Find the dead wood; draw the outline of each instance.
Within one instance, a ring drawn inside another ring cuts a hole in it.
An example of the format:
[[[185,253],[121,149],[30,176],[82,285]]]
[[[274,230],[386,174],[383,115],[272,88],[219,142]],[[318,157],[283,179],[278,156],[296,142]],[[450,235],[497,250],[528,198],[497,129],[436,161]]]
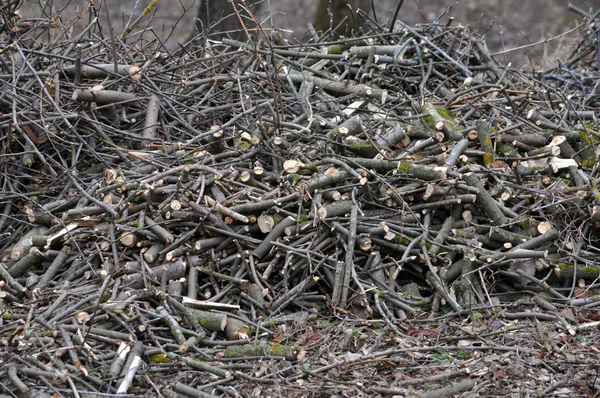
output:
[[[485,377],[500,377],[500,371],[483,368],[491,363],[509,373],[511,360],[526,368],[555,369],[598,354],[594,345],[587,345],[596,321],[600,208],[599,175],[597,21],[585,12],[587,27],[570,57],[541,72],[516,71],[495,61],[478,34],[451,21],[414,27],[397,23],[395,32],[360,13],[364,36],[341,40],[328,33],[302,45],[256,37],[243,21],[257,21],[243,1],[219,12],[237,20],[238,28],[223,23],[221,35],[240,33],[246,41],[203,35],[165,57],[160,43],[147,42],[132,29],[113,35],[91,23],[86,41],[62,33],[45,43],[34,35],[60,26],[50,19],[20,32],[13,1],[6,4],[0,24],[0,227],[0,340],[3,350],[0,374],[2,392],[44,397],[52,392],[147,395],[179,392],[187,396],[252,395],[274,387],[282,394],[370,393],[425,396],[494,394]],[[420,362],[449,360],[461,367],[424,378],[415,373]],[[528,387],[527,394],[550,393],[555,386],[548,377],[538,379],[545,391]],[[82,13],[91,19],[97,11],[89,7]],[[570,392],[584,388],[569,381]]]

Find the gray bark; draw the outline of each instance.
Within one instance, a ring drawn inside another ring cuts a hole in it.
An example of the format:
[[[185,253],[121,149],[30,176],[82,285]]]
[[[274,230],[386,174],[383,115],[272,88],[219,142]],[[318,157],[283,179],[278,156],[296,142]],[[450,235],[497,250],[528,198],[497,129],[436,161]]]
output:
[[[239,13],[245,26],[249,29],[255,28],[255,24],[253,20],[244,9],[242,5],[248,6],[252,13],[258,12],[261,4],[257,1],[223,0],[201,0],[196,17],[195,24],[196,34],[203,34],[208,33],[210,39],[219,39],[223,37],[230,37],[234,39],[244,38],[245,34],[239,19],[235,12],[236,8]]]

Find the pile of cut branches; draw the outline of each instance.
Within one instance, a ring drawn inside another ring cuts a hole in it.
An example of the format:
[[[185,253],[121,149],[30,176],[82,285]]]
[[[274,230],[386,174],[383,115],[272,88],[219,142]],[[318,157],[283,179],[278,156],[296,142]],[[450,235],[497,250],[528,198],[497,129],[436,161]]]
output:
[[[588,24],[569,58],[546,70],[528,74],[496,63],[481,38],[464,26],[432,24],[413,28],[397,22],[394,32],[368,21],[363,37],[333,41],[317,35],[308,44],[290,44],[280,37],[211,43],[202,35],[168,57],[131,32],[115,39],[103,38],[96,24],[72,40],[52,39],[55,21],[18,21],[9,1],[2,9],[0,57],[0,249],[1,379],[3,391],[32,396],[103,394],[212,396],[217,394],[249,396],[271,388],[285,395],[330,393],[340,390],[399,395],[494,394],[494,387],[475,384],[491,374],[483,370],[469,374],[481,352],[525,353],[541,359],[559,344],[581,344],[572,356],[593,356],[586,331],[596,328],[600,206],[597,160],[600,136],[595,110],[600,106],[596,24]],[[440,360],[456,353],[457,369],[423,378],[412,372],[419,360]],[[583,389],[583,382],[539,378],[543,394],[565,387]],[[551,337],[545,342],[528,339],[522,331],[543,323]],[[469,325],[468,329],[444,324],[455,318]]]

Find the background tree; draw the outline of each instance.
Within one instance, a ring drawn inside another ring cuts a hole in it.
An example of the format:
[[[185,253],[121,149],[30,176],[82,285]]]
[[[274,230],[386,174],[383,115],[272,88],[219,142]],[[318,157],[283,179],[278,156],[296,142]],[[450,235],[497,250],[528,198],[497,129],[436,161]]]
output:
[[[319,0],[317,11],[313,25],[318,30],[325,31],[330,28],[335,29],[343,20],[344,22],[335,33],[347,36],[351,34],[352,30],[361,25],[361,18],[355,14],[359,8],[367,13],[371,7],[371,0]]]
[[[249,7],[253,14],[257,12],[260,4],[256,1],[245,1],[235,0],[231,1],[225,0],[200,0],[200,4],[197,12],[195,24],[196,33],[205,32],[209,32],[211,39],[225,35],[238,39],[243,39],[245,35],[239,18],[235,12],[236,8],[246,27],[250,29],[255,27],[255,24],[244,9],[244,7]]]
[[[261,8],[262,1],[218,0],[200,0],[195,23],[196,33],[209,31],[212,39],[225,35],[239,39],[243,39],[245,34],[238,18],[233,8],[237,9],[247,28],[254,28],[255,24],[243,8],[248,6],[253,13],[258,13]],[[313,26],[318,30],[325,31],[331,28],[335,29],[341,23],[343,24],[336,30],[337,34],[349,36],[354,28],[361,25],[361,18],[355,14],[359,8],[367,12],[371,9],[371,0],[320,0],[315,4],[316,10]],[[291,14],[294,10],[288,10]]]

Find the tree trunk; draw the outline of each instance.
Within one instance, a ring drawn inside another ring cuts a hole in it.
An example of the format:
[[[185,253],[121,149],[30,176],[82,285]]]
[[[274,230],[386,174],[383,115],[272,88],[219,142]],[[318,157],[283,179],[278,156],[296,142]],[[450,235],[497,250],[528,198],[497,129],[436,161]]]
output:
[[[197,34],[206,32],[211,39],[218,39],[224,36],[230,37],[236,39],[243,39],[245,34],[241,25],[239,19],[234,10],[234,6],[242,18],[245,26],[249,29],[255,28],[255,24],[242,7],[241,4],[248,6],[253,13],[257,12],[259,7],[254,1],[248,1],[242,2],[239,0],[230,1],[226,0],[201,0],[196,17],[195,28]]]
[[[325,31],[330,28],[334,29],[346,18],[341,27],[334,32],[338,34],[347,36],[351,35],[352,30],[360,26],[361,21],[356,14],[357,9],[361,9],[367,13],[371,7],[371,0],[319,0],[318,4],[317,13],[313,25],[318,30]]]

